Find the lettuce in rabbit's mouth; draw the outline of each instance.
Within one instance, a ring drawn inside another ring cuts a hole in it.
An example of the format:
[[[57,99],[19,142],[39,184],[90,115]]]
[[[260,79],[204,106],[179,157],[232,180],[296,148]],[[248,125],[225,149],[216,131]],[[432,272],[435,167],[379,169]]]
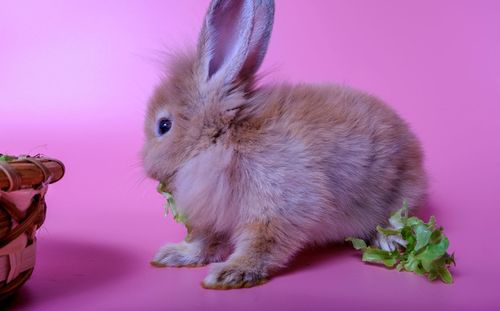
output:
[[[170,212],[173,216],[174,220],[179,223],[181,223],[187,226],[187,217],[183,214],[178,211],[176,206],[175,201],[171,193],[167,192],[165,183],[160,182],[156,190],[166,198],[166,201],[164,205],[165,213],[166,217],[169,213]]]
[[[384,228],[377,226],[378,233],[384,236],[387,240],[396,242],[398,245],[395,250],[389,251],[371,246],[367,246],[364,240],[356,238],[350,237],[345,240],[352,243],[354,248],[363,252],[362,261],[373,263],[382,264],[389,268],[395,268],[399,271],[403,270],[426,276],[431,281],[439,278],[444,282],[448,284],[452,283],[453,279],[449,269],[451,264],[455,265],[454,254],[448,254],[447,251],[449,244],[449,240],[443,233],[443,227],[436,227],[436,222],[433,215],[427,223],[414,216],[408,218],[408,207],[405,202],[403,207],[392,215],[389,221],[393,228]]]

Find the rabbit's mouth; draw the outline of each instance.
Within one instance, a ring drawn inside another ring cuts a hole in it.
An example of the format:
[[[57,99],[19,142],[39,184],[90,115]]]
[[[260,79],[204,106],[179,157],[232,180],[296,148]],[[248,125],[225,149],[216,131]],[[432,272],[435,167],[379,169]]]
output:
[[[175,170],[169,174],[165,176],[162,176],[158,178],[154,178],[164,185],[164,188],[166,192],[173,193],[175,189],[174,190],[172,186],[174,183],[174,179],[177,172],[177,170]]]

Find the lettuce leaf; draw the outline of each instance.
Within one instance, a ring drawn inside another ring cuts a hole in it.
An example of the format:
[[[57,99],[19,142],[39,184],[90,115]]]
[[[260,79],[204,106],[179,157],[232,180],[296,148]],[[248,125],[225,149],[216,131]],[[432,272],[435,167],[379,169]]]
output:
[[[164,183],[160,183],[157,188],[157,191],[165,197],[166,201],[164,205],[165,213],[166,217],[170,211],[173,216],[173,218],[176,222],[184,224],[186,226],[187,221],[187,217],[183,214],[178,211],[173,197],[172,194],[166,191],[166,188]]]
[[[4,154],[0,154],[0,161],[9,161],[17,159],[17,157],[12,156]]]
[[[396,268],[397,271],[407,271],[426,276],[431,281],[440,278],[443,282],[448,284],[453,283],[453,278],[449,270],[450,266],[455,264],[454,254],[450,255],[447,251],[449,244],[449,240],[443,233],[443,227],[436,227],[436,220],[432,216],[427,223],[420,219],[414,216],[408,217],[408,206],[405,202],[402,208],[394,213],[389,220],[391,228],[384,228],[380,226],[376,227],[377,232],[398,243],[398,247],[393,251],[389,251],[367,245],[365,241],[361,239],[352,237],[347,238],[346,241],[351,242],[354,248],[363,252],[362,261],[378,264],[382,264],[389,268]]]

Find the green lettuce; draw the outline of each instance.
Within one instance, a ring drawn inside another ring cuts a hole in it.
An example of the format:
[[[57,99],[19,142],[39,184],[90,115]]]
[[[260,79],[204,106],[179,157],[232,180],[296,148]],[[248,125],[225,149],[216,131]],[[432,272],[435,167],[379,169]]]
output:
[[[0,161],[9,161],[17,159],[18,158],[13,156],[2,154],[0,154]]]
[[[165,215],[169,215],[169,212],[172,213],[173,217],[176,222],[184,224],[186,227],[187,220],[186,216],[178,211],[176,206],[175,201],[171,193],[167,192],[165,184],[160,182],[156,190],[166,198],[166,201],[164,207],[165,211]]]
[[[449,284],[453,282],[452,276],[449,270],[451,264],[455,265],[454,253],[450,255],[447,251],[449,244],[449,240],[443,233],[443,227],[437,227],[435,218],[432,216],[427,223],[414,216],[408,217],[408,207],[405,202],[402,208],[394,213],[389,220],[392,228],[384,228],[377,226],[377,232],[389,240],[395,241],[398,245],[395,250],[390,251],[367,245],[364,240],[350,237],[345,240],[351,242],[354,248],[363,252],[362,261],[371,263],[382,264],[389,268],[395,268],[399,271],[407,271],[426,276],[431,281],[439,278],[445,283]]]

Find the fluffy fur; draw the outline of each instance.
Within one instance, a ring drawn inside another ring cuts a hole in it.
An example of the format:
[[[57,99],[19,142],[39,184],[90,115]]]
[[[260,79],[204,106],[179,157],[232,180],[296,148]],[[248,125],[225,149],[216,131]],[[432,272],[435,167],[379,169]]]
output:
[[[149,176],[165,183],[174,196],[178,207],[187,217],[190,230],[190,239],[179,244],[163,246],[152,261],[160,266],[193,266],[214,263],[202,286],[209,288],[223,289],[253,286],[265,282],[272,272],[285,266],[295,254],[305,246],[343,240],[347,236],[374,239],[376,225],[385,224],[391,212],[401,207],[405,199],[411,208],[420,205],[425,198],[426,181],[420,144],[405,122],[392,110],[377,98],[347,87],[332,85],[287,85],[254,87],[254,75],[264,56],[271,30],[274,5],[271,0],[214,0],[209,8],[196,53],[179,55],[172,60],[168,75],[160,84],[150,102],[145,124],[146,139],[143,151],[144,167]],[[161,136],[156,131],[158,120],[163,117],[171,118],[173,125],[169,132]],[[234,28],[240,36],[234,41],[216,28],[218,24]],[[233,17],[242,19],[232,26],[216,18],[236,13]]]

